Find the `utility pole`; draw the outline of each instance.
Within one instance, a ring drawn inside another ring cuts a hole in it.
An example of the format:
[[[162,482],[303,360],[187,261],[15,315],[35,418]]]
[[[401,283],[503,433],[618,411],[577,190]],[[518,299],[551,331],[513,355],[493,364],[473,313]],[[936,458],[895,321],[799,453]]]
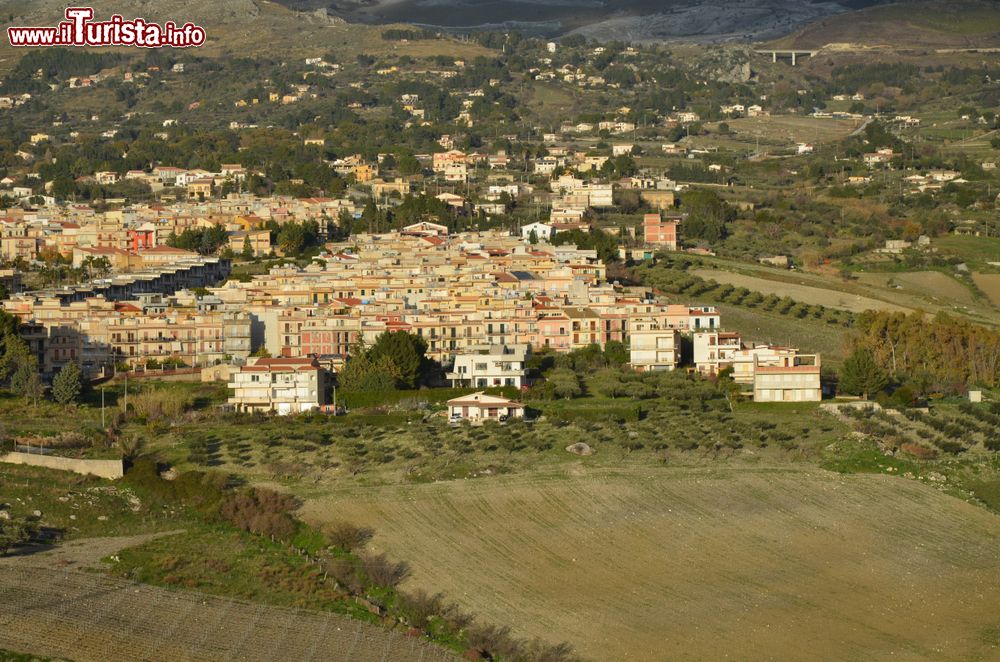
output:
[[[102,428],[106,429],[105,422],[105,390],[103,386],[101,388],[101,414]]]

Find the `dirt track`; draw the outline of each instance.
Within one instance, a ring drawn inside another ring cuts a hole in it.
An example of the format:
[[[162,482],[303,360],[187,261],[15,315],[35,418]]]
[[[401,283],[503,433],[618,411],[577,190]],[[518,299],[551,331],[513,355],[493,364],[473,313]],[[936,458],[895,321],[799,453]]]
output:
[[[428,662],[457,659],[449,653],[420,640],[339,615],[267,606],[185,591],[175,591],[143,585],[94,573],[57,569],[24,556],[0,564],[0,649],[71,659],[78,662],[180,661],[184,660],[317,661]]]

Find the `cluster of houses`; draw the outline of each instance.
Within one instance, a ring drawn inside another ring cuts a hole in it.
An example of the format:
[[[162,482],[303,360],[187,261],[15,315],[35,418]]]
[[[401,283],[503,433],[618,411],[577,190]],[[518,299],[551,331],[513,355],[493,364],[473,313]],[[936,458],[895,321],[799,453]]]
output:
[[[681,336],[722,330],[717,308],[661,302],[647,289],[607,283],[605,268],[593,250],[531,242],[503,230],[450,234],[445,226],[425,221],[393,233],[355,236],[348,242],[329,245],[319,261],[306,267],[281,266],[242,282],[233,280],[202,290],[209,276],[223,280],[225,271],[203,271],[197,281],[162,264],[163,277],[156,282],[137,276],[104,287],[20,293],[2,302],[3,308],[19,317],[41,367],[50,376],[71,360],[80,363],[88,375],[97,376],[124,364],[137,370],[154,363],[206,367],[223,364],[270,379],[293,363],[252,361],[254,355],[315,362],[325,374],[337,372],[359,340],[371,345],[383,331],[407,331],[425,339],[428,356],[446,366],[451,384],[474,387],[526,386],[525,362],[531,351],[565,352],[615,341],[628,345],[632,367],[638,371],[673,370],[680,362]],[[752,360],[739,359],[753,376],[756,367],[803,369],[796,351],[751,349]],[[709,352],[696,368],[709,373],[719,370],[724,358]],[[762,399],[811,399],[813,394],[793,389],[792,395],[775,395],[781,387],[769,389]],[[284,411],[284,398],[272,392],[269,410]],[[324,390],[316,387],[309,406],[324,406]],[[297,404],[288,411],[302,410],[302,390],[293,387]],[[246,407],[238,387],[232,404]],[[249,384],[255,380],[234,376],[232,384]],[[208,266],[224,260],[201,258]]]
[[[249,247],[254,257],[272,253],[269,231],[263,228],[269,220],[277,223],[315,221],[326,234],[344,211],[353,216],[360,216],[363,207],[357,200],[326,198],[259,197],[235,193],[219,199],[135,204],[107,211],[98,211],[89,205],[71,204],[58,207],[30,209],[10,208],[0,218],[0,259],[32,261],[46,254],[59,254],[69,259],[77,266],[88,257],[106,258],[114,271],[124,271],[193,256],[191,252],[171,250],[165,245],[171,236],[179,235],[186,230],[221,227],[227,231],[227,247],[239,255]],[[156,169],[157,176],[168,177],[169,169]]]

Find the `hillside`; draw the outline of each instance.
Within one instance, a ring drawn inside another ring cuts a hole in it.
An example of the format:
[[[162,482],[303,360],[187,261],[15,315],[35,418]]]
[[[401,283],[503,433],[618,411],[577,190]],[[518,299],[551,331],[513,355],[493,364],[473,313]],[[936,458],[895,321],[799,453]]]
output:
[[[955,2],[944,2],[929,0],[919,0],[863,9],[853,12],[825,17],[786,37],[775,40],[770,45],[777,48],[817,49],[826,46],[841,50],[852,45],[906,48],[961,49],[1000,47],[1000,5],[994,2],[974,0],[959,0]]]
[[[984,659],[997,632],[989,608],[1000,597],[999,566],[993,550],[1000,533],[1000,518],[912,480],[882,476],[843,476],[810,469],[667,468],[595,470],[583,463],[561,475],[535,475],[405,486],[388,486],[311,500],[306,507],[306,518],[317,522],[345,516],[377,526],[376,546],[413,559],[413,585],[457,596],[465,607],[511,624],[517,634],[568,637],[583,655],[593,660],[722,659],[736,651],[741,659],[802,659],[802,641],[808,641],[813,659],[932,659]]]
[[[275,56],[308,57],[334,52],[340,59],[347,60],[362,52],[376,54],[392,51],[394,55],[431,56],[439,54],[468,57],[489,53],[477,45],[447,39],[404,44],[382,42],[380,35],[384,28],[350,24],[322,10],[305,12],[291,9],[267,0],[224,0],[192,7],[191,3],[180,0],[152,3],[141,0],[96,0],[88,5],[94,7],[96,20],[105,20],[116,13],[128,18],[140,17],[160,23],[170,20],[180,23],[190,21],[205,28],[208,36],[207,43],[196,51],[199,56],[227,56],[242,57]],[[6,4],[6,13],[11,16],[10,25],[53,26],[63,19],[63,11],[67,3],[56,0],[30,2],[16,0]],[[11,48],[5,36],[0,42],[0,73],[10,69],[27,50]],[[128,53],[136,53],[138,49],[128,49]]]

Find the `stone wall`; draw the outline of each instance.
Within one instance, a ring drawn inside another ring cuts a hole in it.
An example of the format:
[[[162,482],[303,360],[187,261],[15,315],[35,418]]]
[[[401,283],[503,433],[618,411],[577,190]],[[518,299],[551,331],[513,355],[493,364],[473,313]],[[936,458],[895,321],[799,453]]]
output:
[[[28,465],[73,472],[84,475],[94,475],[102,478],[115,479],[123,477],[124,473],[122,460],[94,460],[67,458],[49,455],[15,452],[0,456],[0,462]]]

